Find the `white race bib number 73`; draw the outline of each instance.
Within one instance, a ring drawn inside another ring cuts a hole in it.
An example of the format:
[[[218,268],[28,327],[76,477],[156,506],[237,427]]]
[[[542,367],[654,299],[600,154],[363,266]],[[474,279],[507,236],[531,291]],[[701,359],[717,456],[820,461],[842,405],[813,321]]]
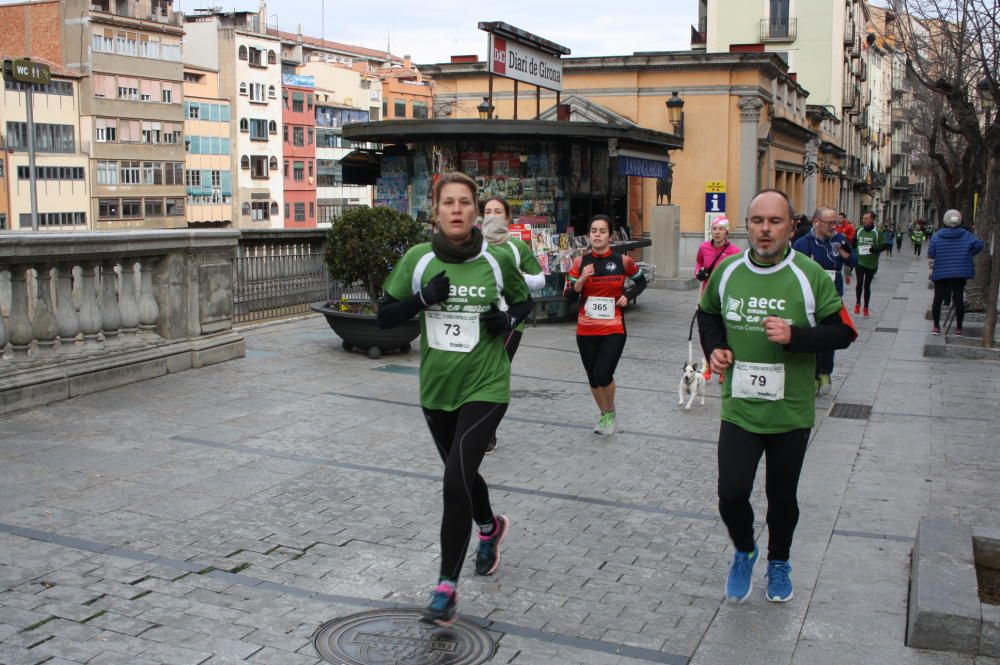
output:
[[[752,398],[776,401],[784,399],[785,369],[783,364],[753,363],[737,361],[733,366],[732,387],[732,397],[737,398]]]
[[[615,315],[615,298],[609,297],[595,297],[591,296],[586,300],[585,309],[586,316],[596,319],[614,319]]]
[[[478,313],[450,312],[427,310],[424,312],[426,325],[427,341],[431,348],[443,351],[466,353],[471,352],[479,342],[480,325]]]

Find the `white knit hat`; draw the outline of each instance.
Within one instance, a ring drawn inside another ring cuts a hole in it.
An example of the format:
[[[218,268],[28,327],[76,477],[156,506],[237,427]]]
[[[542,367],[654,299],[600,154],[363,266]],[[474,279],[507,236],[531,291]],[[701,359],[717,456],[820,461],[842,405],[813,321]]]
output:
[[[944,213],[942,222],[946,226],[952,228],[959,226],[962,220],[962,215],[958,210],[950,209]]]

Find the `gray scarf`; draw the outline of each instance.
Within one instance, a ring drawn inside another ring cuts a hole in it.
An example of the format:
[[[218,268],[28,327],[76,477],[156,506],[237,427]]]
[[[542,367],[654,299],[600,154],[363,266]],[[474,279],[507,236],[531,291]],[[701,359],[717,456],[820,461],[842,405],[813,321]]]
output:
[[[441,261],[448,263],[461,263],[478,255],[482,250],[483,236],[479,229],[472,227],[470,239],[459,245],[455,245],[448,241],[441,232],[433,234],[431,238],[432,247],[435,254]]]
[[[485,218],[482,224],[482,231],[484,239],[491,244],[502,244],[507,242],[509,238],[509,234],[507,221],[503,216],[491,215]]]

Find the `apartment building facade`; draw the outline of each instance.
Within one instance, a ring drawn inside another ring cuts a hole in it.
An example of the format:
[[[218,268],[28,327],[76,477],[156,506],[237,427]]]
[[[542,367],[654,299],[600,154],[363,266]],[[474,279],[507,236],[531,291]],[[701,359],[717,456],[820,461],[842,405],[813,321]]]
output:
[[[410,56],[405,55],[402,64],[386,63],[390,65],[379,68],[376,73],[382,83],[382,109],[381,118],[386,119],[396,119],[409,118],[422,119],[431,117],[433,102],[433,93],[430,81],[425,78],[420,70],[413,65]]]
[[[284,73],[282,91],[282,125],[284,204],[284,227],[289,228],[308,228],[317,226],[316,204],[317,198],[316,173],[316,108],[314,79],[308,76]]]
[[[184,167],[181,48],[183,36],[180,14],[173,11],[173,0],[62,0],[54,5],[61,22],[61,60],[69,70],[81,73],[80,125],[82,150],[90,155],[91,215],[94,229],[173,228],[186,226],[183,174]]]
[[[49,65],[53,78],[49,84],[32,86],[38,225],[39,230],[87,230],[92,224],[88,155],[81,152],[80,111],[80,77],[61,66],[36,57],[36,61]],[[0,96],[0,129],[3,133],[3,154],[0,158],[0,230],[32,230],[28,140],[26,84],[5,79]],[[1,55],[2,60],[15,56]]]
[[[267,34],[262,15],[251,12],[225,12],[210,10],[187,15],[185,24],[186,38],[184,57],[185,64],[219,72],[219,96],[229,101],[231,117],[230,136],[234,173],[233,194],[238,202],[233,225],[240,228],[282,228],[283,192],[281,126],[282,122],[280,44],[277,38]]]
[[[342,128],[346,123],[371,121],[373,110],[378,115],[382,97],[382,82],[374,75],[359,71],[345,63],[330,63],[326,54],[307,49],[305,62],[295,67],[297,71],[312,78],[315,83],[316,172],[317,222],[319,226],[329,225],[333,218],[349,208],[374,204],[374,188],[370,186],[350,184],[345,177],[343,160],[351,153],[355,146],[342,138]]]
[[[186,151],[185,178],[187,197],[186,219],[189,227],[229,227],[237,217],[238,205],[233,193],[234,179],[230,125],[232,120],[230,101],[219,93],[219,72],[187,65],[184,69],[184,130]]]
[[[837,173],[840,183],[837,207],[857,222],[863,210],[883,211],[887,191],[888,141],[889,92],[885,85],[883,53],[868,37],[869,9],[866,0],[767,0],[761,3],[747,3],[740,0],[699,0],[699,24],[692,29],[692,50],[710,53],[729,52],[773,52],[788,63],[789,70],[810,93],[808,103],[817,116],[832,115],[839,121],[838,132],[831,148],[835,152],[844,151],[843,164]]]

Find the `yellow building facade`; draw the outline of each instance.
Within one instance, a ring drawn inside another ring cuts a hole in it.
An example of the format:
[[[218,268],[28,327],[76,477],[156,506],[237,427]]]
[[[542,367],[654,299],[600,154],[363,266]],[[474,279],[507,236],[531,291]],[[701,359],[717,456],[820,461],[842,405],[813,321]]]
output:
[[[35,158],[39,231],[93,229],[90,207],[89,157],[81,151],[79,77],[53,63],[47,63],[52,71],[52,83],[33,87],[33,119],[35,127]],[[0,125],[3,129],[6,158],[4,166],[5,204],[0,212],[4,217],[4,228],[11,230],[32,230],[25,84],[5,79],[0,94]]]
[[[671,203],[681,208],[681,267],[693,265],[697,245],[704,240],[708,209],[724,201],[719,210],[734,220],[733,236],[742,235],[746,207],[751,196],[764,187],[778,187],[789,194],[798,211],[814,199],[817,205],[836,206],[838,157],[832,134],[837,124],[807,105],[808,93],[788,74],[786,64],[776,55],[731,53],[721,54],[657,53],[623,56],[564,59],[563,86],[560,101],[567,103],[571,120],[610,121],[628,122],[644,129],[676,133],[669,122],[666,102],[676,92],[683,101],[683,151],[672,151],[673,175]],[[439,117],[459,118],[478,117],[478,108],[490,86],[484,64],[459,62],[419,67],[434,81],[435,109]],[[657,180],[630,177],[628,221],[634,236],[649,231],[653,207],[657,205]],[[544,90],[538,103],[533,87],[521,85],[517,103],[518,119],[534,118],[540,109],[542,119],[555,119],[556,94]],[[513,81],[493,78],[494,117],[514,118]],[[711,194],[725,195],[713,200]]]
[[[185,182],[187,190],[186,217],[189,226],[231,226],[238,209],[233,194],[233,164],[230,131],[231,116],[229,99],[219,96],[219,75],[217,71],[187,65],[184,70],[184,136],[187,151],[185,161]]]

